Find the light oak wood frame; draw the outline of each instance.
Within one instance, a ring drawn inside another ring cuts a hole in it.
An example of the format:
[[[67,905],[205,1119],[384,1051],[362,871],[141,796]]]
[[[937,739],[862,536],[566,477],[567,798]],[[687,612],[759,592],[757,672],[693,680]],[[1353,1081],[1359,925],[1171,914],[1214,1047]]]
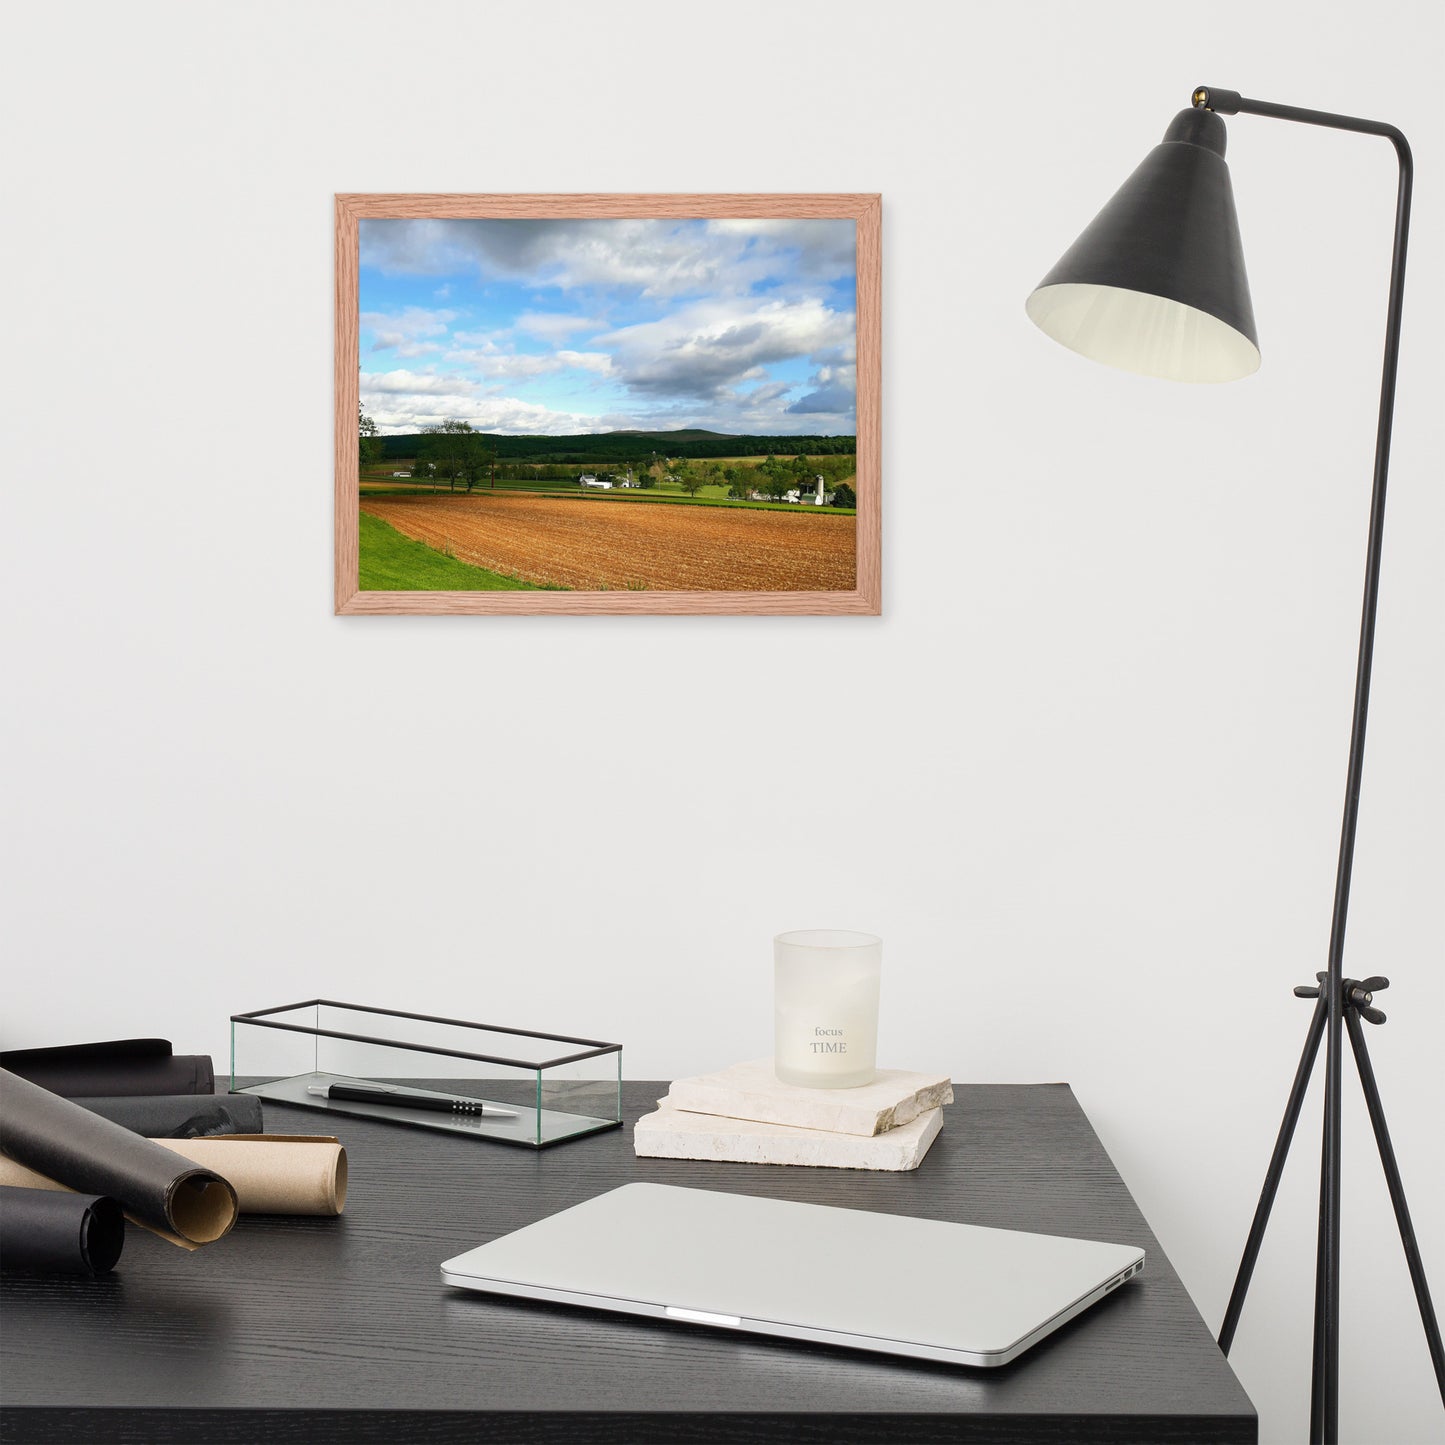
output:
[[[736,195],[732,194],[337,194],[335,198],[335,606],[336,614],[879,614],[881,610],[881,200],[877,194]],[[359,223],[362,218],[725,218],[746,219],[847,218],[856,221],[857,369],[857,586],[853,591],[497,591],[360,591],[358,584],[359,524],[359,459],[356,426],[359,398]]]

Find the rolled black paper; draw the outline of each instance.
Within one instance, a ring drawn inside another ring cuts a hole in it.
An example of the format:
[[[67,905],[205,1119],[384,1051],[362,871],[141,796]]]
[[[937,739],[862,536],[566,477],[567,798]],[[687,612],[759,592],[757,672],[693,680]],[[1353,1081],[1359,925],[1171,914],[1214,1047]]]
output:
[[[218,1094],[214,1095],[161,1095],[100,1098],[76,1097],[73,1102],[134,1132],[149,1138],[191,1138],[238,1134],[259,1134],[264,1132],[261,1099],[251,1094]]]
[[[159,1039],[130,1039],[0,1052],[0,1066],[54,1093],[69,1097],[127,1096],[171,1094],[211,1094],[215,1088],[214,1068],[210,1056],[174,1055],[170,1041]]]
[[[98,1276],[111,1271],[119,1258],[124,1244],[124,1217],[119,1203],[114,1198],[18,1187],[0,1187],[0,1269]]]
[[[235,1189],[217,1173],[199,1167],[163,1146],[0,1068],[0,1151],[17,1163],[79,1194],[113,1196],[131,1218],[190,1248],[210,1242],[228,1233],[238,1215]]]

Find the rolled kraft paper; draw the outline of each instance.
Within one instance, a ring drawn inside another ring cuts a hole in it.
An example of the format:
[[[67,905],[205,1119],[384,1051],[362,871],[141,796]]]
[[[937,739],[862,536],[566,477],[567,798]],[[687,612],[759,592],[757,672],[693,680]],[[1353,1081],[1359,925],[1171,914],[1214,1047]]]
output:
[[[0,1269],[99,1276],[112,1270],[119,1258],[124,1244],[124,1219],[120,1205],[113,1198],[23,1187],[0,1187]]]
[[[223,1177],[180,1158],[166,1148],[0,1068],[0,1149],[9,1159],[59,1185],[81,1194],[114,1196],[131,1219],[183,1247],[194,1248],[225,1236],[238,1217],[235,1190]]]
[[[334,1136],[299,1136],[265,1135],[155,1140],[158,1145],[221,1176],[235,1190],[240,1214],[266,1214],[336,1216],[343,1212],[347,1189],[348,1171],[345,1151]],[[0,1153],[0,1187],[19,1186],[39,1190],[58,1190],[66,1187]]]
[[[241,1214],[315,1215],[334,1216],[343,1212],[347,1190],[348,1172],[346,1152],[334,1136],[259,1135],[165,1140],[155,1142],[223,1176],[235,1189]]]
[[[162,1095],[99,1098],[76,1097],[75,1103],[120,1125],[133,1132],[153,1139],[172,1138],[182,1139],[233,1134],[261,1134],[264,1130],[261,1100],[250,1094]]]
[[[132,1039],[0,1052],[0,1067],[65,1097],[212,1094],[215,1087],[213,1063],[209,1056],[173,1055],[171,1042],[161,1039]]]

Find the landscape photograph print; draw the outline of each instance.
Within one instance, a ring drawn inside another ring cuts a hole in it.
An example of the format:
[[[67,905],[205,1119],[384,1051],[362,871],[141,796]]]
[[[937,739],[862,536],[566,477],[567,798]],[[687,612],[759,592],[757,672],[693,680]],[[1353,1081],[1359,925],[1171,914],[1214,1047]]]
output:
[[[878,197],[808,196],[337,196],[336,601],[338,612],[878,612]]]

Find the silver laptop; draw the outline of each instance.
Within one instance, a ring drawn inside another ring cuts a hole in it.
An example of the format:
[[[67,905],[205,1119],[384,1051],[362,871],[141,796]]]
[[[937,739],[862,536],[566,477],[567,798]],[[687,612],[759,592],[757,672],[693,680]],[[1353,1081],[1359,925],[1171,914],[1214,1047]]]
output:
[[[647,1183],[633,1183],[589,1200],[451,1259],[440,1267],[445,1285],[970,1366],[1002,1366],[1144,1269],[1144,1252],[1136,1247]]]

